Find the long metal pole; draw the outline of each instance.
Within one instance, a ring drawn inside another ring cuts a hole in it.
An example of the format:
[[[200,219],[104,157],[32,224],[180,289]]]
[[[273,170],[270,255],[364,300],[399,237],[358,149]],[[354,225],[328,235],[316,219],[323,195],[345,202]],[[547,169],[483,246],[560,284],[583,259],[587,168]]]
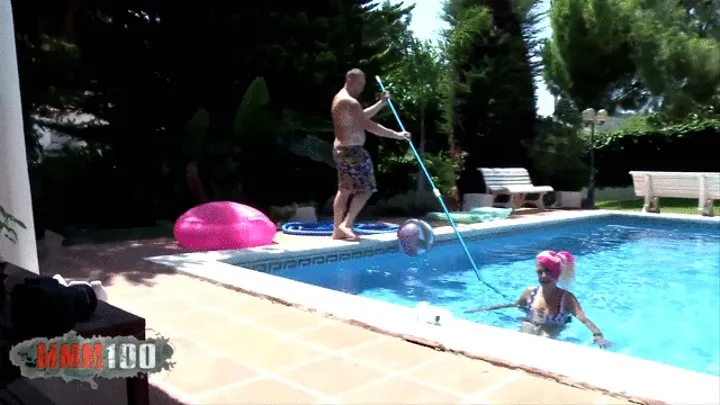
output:
[[[422,158],[413,144],[411,139],[408,139],[409,146],[432,189],[433,193],[438,200],[450,224],[467,256],[473,270],[478,280],[493,291],[507,300],[513,299],[504,294],[496,288],[485,281],[480,272],[475,261],[466,244],[463,237],[443,200],[441,193],[434,183],[431,176],[423,162]],[[405,132],[406,130],[393,104],[392,100],[388,100],[388,104],[396,119],[402,131]],[[385,87],[380,77],[376,76],[376,80],[381,90],[386,91]]]

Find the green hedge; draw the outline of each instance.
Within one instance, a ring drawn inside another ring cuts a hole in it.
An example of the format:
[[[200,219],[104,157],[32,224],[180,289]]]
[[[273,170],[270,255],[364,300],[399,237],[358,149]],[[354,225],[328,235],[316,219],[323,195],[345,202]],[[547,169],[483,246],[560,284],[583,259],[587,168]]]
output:
[[[720,119],[698,119],[689,122],[669,126],[661,129],[636,127],[598,134],[595,144],[596,180],[598,187],[617,187],[630,185],[632,181],[628,173],[633,170],[662,171],[717,171],[720,152]]]
[[[404,194],[416,190],[418,175],[422,175],[422,184],[429,190],[424,174],[419,173],[420,166],[413,154],[407,152],[401,155],[386,153],[378,157],[376,174],[378,183],[378,192],[375,198],[384,199]],[[424,153],[423,161],[435,184],[444,195],[450,195],[456,183],[456,171],[463,162],[452,160],[447,152],[438,153]]]

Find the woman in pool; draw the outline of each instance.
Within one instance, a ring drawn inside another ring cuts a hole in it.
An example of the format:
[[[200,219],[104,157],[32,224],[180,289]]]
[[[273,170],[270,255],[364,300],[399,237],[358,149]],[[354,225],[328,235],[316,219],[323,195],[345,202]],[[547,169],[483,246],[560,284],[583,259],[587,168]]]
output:
[[[513,307],[517,307],[525,310],[527,317],[522,323],[521,331],[551,338],[556,337],[570,321],[572,314],[593,333],[593,340],[599,347],[604,348],[611,347],[612,343],[606,340],[599,329],[585,314],[575,295],[557,285],[567,286],[574,280],[574,257],[568,252],[542,251],[536,257],[536,270],[540,286],[527,288],[515,303],[482,308],[465,312],[469,313]]]

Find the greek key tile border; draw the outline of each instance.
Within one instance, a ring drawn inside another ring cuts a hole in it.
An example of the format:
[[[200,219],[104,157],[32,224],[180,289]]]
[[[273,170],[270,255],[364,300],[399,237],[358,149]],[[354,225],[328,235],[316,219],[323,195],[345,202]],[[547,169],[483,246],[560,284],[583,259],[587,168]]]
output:
[[[394,253],[398,251],[397,242],[390,241],[388,242],[379,242],[377,246],[359,248],[355,246],[347,250],[296,256],[283,259],[237,262],[233,262],[234,265],[262,272],[271,273],[281,270],[346,261],[389,253]],[[565,226],[577,222],[587,223],[600,220],[602,218],[574,218],[566,220],[562,220],[558,222],[549,222],[529,224],[520,224],[513,226],[466,231],[462,232],[464,240],[469,242],[502,236],[514,235],[540,228],[547,229]],[[457,243],[457,236],[453,233],[436,236],[435,246],[451,243]]]
[[[270,273],[280,270],[339,262],[343,262],[388,253],[396,252],[397,248],[395,242],[386,242],[378,246],[359,249],[348,250],[317,254],[298,256],[284,259],[239,263],[235,265],[258,271]]]

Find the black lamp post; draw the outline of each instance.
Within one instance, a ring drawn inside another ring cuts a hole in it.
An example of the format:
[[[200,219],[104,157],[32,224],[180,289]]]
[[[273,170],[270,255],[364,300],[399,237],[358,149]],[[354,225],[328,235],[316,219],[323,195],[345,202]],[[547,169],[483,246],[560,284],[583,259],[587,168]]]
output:
[[[608,114],[604,108],[596,112],[593,108],[588,108],[582,112],[582,118],[585,124],[590,127],[590,172],[587,197],[583,205],[583,208],[588,209],[595,209],[595,172],[594,149],[594,145],[595,125],[602,125],[607,121]]]

